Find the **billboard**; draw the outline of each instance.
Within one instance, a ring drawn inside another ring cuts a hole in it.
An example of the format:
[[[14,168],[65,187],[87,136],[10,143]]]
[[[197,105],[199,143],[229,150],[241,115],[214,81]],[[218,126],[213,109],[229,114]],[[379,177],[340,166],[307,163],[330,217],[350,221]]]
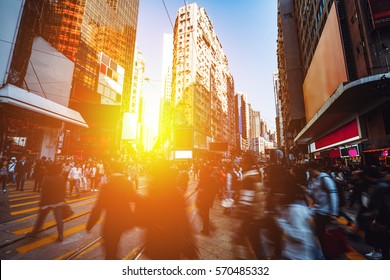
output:
[[[303,88],[306,118],[307,123],[313,117],[335,91],[341,83],[348,81],[339,24],[335,4],[333,3],[325,25],[306,76],[304,80]]]
[[[374,28],[384,27],[385,26],[389,26],[390,24],[390,1],[388,0],[369,0],[369,5],[371,12],[371,18]]]
[[[351,145],[353,146],[340,147],[340,157],[342,158],[351,157],[355,157],[360,156],[358,145]]]

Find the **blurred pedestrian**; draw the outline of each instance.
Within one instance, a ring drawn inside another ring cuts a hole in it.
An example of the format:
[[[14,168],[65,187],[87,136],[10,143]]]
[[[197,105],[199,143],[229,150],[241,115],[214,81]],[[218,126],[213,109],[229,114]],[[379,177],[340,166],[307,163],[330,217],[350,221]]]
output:
[[[2,191],[3,193],[6,192],[6,189],[8,177],[8,161],[5,159],[3,159],[0,168],[0,179],[2,187]]]
[[[40,192],[41,187],[45,176],[46,174],[46,164],[47,166],[46,157],[44,156],[39,160],[38,160],[34,166],[34,187],[33,191],[36,192]]]
[[[239,189],[239,185],[241,181],[242,177],[241,171],[239,167],[238,166],[233,164],[229,164],[227,169],[226,178],[226,186],[223,197],[225,198],[222,201],[222,205],[224,208],[223,214],[229,215],[234,204],[236,197],[237,192],[238,193]]]
[[[389,260],[390,238],[389,230],[390,228],[390,183],[376,167],[365,167],[362,175],[366,182],[372,186],[369,197],[367,211],[362,215],[366,216],[370,224],[365,231],[365,240],[367,244],[373,246],[373,250],[365,255],[368,259],[384,259]]]
[[[239,216],[241,220],[241,225],[239,231],[239,235],[235,238],[249,240],[253,248],[258,259],[263,259],[264,253],[260,232],[265,216],[267,197],[262,180],[262,176],[260,172],[256,167],[256,159],[253,153],[248,152],[243,155],[241,163],[242,171],[242,182],[239,189],[238,204]]]
[[[162,260],[194,259],[198,259],[198,254],[193,233],[186,210],[186,202],[183,194],[177,185],[177,172],[170,167],[168,162],[163,160],[156,160],[151,167],[151,180],[149,184],[149,194],[137,208],[138,218],[146,228],[145,251],[145,255],[151,259]]]
[[[209,217],[210,208],[212,208],[218,188],[218,181],[216,177],[215,168],[207,164],[206,164],[200,169],[198,185],[196,189],[198,192],[196,203],[197,207],[199,210],[202,221],[202,228],[201,233],[208,235],[210,232],[210,215]]]
[[[61,175],[62,166],[58,164],[51,164],[48,168],[46,177],[42,185],[41,198],[39,205],[40,207],[37,219],[32,231],[26,235],[30,237],[35,237],[39,231],[46,217],[51,210],[55,211],[54,212],[54,216],[56,221],[57,230],[58,234],[57,241],[63,241],[63,207],[65,206],[66,184],[66,178]]]
[[[75,188],[76,194],[78,196],[79,196],[80,190],[79,188],[82,177],[82,169],[80,163],[75,163],[77,164],[73,167],[71,169],[68,176],[69,188],[69,196],[73,195],[72,194],[73,188]]]
[[[302,180],[305,176],[305,171],[297,168],[292,168],[289,174],[283,172],[278,175],[284,178],[284,182],[273,195],[271,200],[274,205],[274,218],[277,229],[273,232],[275,235],[273,239],[276,245],[275,248],[279,251],[275,252],[274,258],[279,259],[310,260],[324,259],[318,238],[315,232],[315,227],[312,212],[307,204],[304,196],[304,192],[302,188]]]
[[[338,215],[339,210],[338,209],[339,204],[338,199],[338,194],[335,182],[333,180],[330,175],[326,173],[321,171],[320,165],[316,162],[310,162],[308,165],[308,170],[310,174],[310,179],[308,185],[308,193],[313,201],[315,214],[316,233],[319,239],[321,246],[323,252],[326,258],[325,241],[325,234],[327,229],[331,223]]]
[[[183,167],[180,168],[177,179],[177,184],[179,188],[182,192],[184,195],[187,191],[189,182],[189,174],[187,170]]]
[[[21,156],[23,157],[17,162],[15,167],[16,181],[16,190],[23,191],[24,191],[24,187],[25,181],[30,170],[31,165],[30,164],[25,156]]]
[[[102,229],[102,237],[104,242],[105,258],[108,260],[118,259],[118,247],[120,239],[123,233],[131,228],[135,223],[134,219],[135,219],[131,204],[135,201],[135,196],[132,185],[124,171],[126,166],[118,162],[112,162],[108,168],[110,173],[110,177],[108,181],[102,185],[98,194],[98,197],[89,217],[86,228],[89,233],[99,220],[102,213],[105,209],[105,217]]]
[[[17,162],[16,157],[11,157],[10,163],[8,165],[8,176],[9,176],[8,180],[14,188],[16,185],[16,180],[15,167]]]

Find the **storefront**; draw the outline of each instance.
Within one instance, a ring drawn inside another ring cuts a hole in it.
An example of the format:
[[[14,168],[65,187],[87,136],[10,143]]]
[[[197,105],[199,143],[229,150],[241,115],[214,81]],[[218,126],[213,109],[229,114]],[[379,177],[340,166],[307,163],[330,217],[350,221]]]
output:
[[[381,156],[370,152],[368,150],[385,149],[389,146],[390,124],[389,120],[390,114],[390,98],[388,89],[389,87],[390,73],[375,75],[357,80],[349,83],[342,83],[333,94],[310,120],[293,141],[298,145],[309,145],[308,153],[311,159],[320,158],[326,158],[331,162],[341,162],[345,164],[351,163],[356,164],[360,163],[365,165],[378,164]]]
[[[64,122],[71,127],[77,127],[88,128],[87,124],[79,113],[57,103],[12,85],[8,84],[0,89],[0,115],[1,127],[0,131],[1,139],[0,145],[1,151],[1,156],[8,157],[14,156],[19,158],[23,155],[28,157],[29,159],[34,160],[43,156],[54,159],[58,152],[60,137],[63,133]]]

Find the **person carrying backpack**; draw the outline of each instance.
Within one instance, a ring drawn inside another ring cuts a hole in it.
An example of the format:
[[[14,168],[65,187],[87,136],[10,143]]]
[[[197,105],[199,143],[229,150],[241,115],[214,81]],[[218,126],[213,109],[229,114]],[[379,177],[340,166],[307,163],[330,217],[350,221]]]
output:
[[[310,162],[307,167],[310,174],[310,179],[308,183],[308,193],[312,200],[313,200],[315,216],[316,233],[320,242],[321,247],[325,257],[328,257],[326,253],[325,246],[325,234],[328,227],[333,219],[338,216],[339,208],[339,202],[338,193],[336,185],[334,181],[329,174],[322,172],[320,167],[318,163],[314,162]]]

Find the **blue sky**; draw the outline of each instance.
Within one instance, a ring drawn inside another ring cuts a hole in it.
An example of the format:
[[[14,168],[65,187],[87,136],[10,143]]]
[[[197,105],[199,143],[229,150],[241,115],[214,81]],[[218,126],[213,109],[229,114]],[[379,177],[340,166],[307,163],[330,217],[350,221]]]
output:
[[[144,57],[146,66],[145,74],[151,81],[145,83],[145,94],[149,97],[158,97],[161,81],[163,33],[173,33],[172,27],[169,16],[174,26],[177,10],[184,5],[195,2],[201,7],[205,8],[229,61],[229,67],[235,82],[235,91],[247,93],[249,101],[254,109],[260,111],[263,118],[274,128],[275,111],[272,73],[277,70],[276,46],[277,34],[277,0],[201,0],[197,1],[173,0],[165,0],[168,15],[162,0],[140,0],[137,36],[138,46]]]

